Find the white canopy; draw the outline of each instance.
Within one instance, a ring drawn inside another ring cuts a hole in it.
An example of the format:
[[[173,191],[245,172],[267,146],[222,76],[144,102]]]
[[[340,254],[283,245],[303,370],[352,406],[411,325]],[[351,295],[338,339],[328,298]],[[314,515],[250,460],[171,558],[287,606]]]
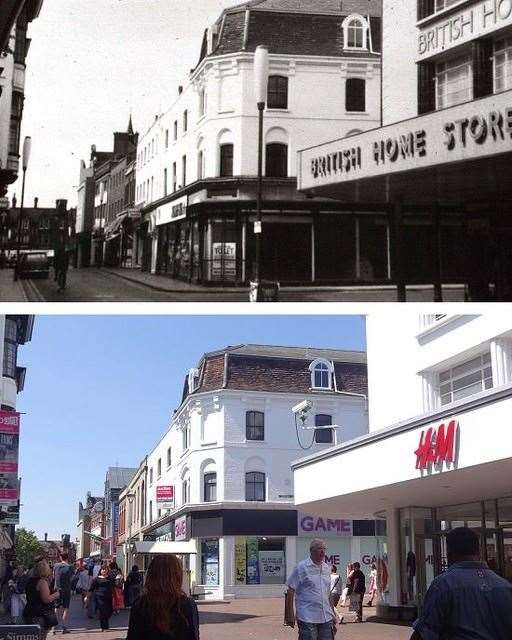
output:
[[[195,554],[197,553],[195,541],[137,541],[134,542],[136,554],[167,554],[184,555]]]

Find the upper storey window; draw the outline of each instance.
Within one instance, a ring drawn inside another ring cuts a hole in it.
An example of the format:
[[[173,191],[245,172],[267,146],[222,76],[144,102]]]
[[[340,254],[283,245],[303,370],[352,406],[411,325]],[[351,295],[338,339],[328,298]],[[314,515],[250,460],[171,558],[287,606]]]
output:
[[[332,364],[326,360],[318,359],[311,363],[309,369],[311,373],[311,387],[314,389],[323,389],[330,390],[332,387]]]
[[[284,76],[273,75],[269,77],[268,86],[267,107],[270,109],[288,109],[288,78]]]
[[[470,56],[462,56],[436,65],[436,108],[441,109],[468,101],[473,99],[473,76]]]
[[[368,23],[362,16],[356,15],[350,15],[343,21],[344,49],[353,49],[366,50],[368,47]]]
[[[418,20],[421,20],[433,14],[441,12],[453,5],[459,4],[462,0],[418,0],[417,10]]]

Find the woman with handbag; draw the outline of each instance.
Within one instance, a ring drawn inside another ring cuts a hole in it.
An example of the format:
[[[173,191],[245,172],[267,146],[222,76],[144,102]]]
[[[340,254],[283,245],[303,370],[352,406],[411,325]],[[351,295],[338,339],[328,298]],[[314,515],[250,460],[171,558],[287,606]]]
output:
[[[163,555],[154,557],[147,571],[143,594],[133,605],[130,612],[129,626],[126,640],[199,640],[199,622],[197,606],[194,600],[186,595],[182,589],[183,579],[183,569],[180,561],[175,555]]]
[[[24,609],[23,615],[26,624],[36,624],[40,626],[41,630],[41,639],[45,640],[50,629],[57,626],[58,622],[55,610],[55,603],[60,597],[60,590],[52,593],[50,589],[50,581],[52,573],[48,563],[45,559],[40,559],[33,567],[31,575],[27,581],[25,589],[27,603]]]

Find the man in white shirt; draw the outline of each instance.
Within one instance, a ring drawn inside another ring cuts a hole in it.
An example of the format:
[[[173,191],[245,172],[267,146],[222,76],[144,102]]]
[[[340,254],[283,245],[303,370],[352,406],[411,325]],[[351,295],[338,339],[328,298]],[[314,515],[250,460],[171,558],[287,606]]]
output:
[[[336,632],[336,620],[331,599],[331,568],[324,560],[326,552],[326,543],[319,539],[313,539],[310,545],[310,557],[298,563],[287,581],[288,590],[286,596],[285,624],[293,628],[297,622],[299,633],[299,640],[332,640]]]

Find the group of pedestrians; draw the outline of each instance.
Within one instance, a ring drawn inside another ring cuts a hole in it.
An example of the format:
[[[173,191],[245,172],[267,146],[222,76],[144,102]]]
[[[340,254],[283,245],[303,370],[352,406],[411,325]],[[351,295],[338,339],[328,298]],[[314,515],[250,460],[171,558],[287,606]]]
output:
[[[512,640],[512,584],[499,576],[484,562],[480,561],[480,540],[478,535],[468,527],[454,528],[446,536],[448,570],[434,579],[427,592],[419,618],[415,621],[411,640]],[[357,621],[362,621],[362,609],[365,590],[365,577],[358,562],[348,566],[345,586],[341,586],[341,578],[334,569],[325,562],[326,544],[323,540],[315,539],[310,544],[310,557],[300,562],[288,578],[285,605],[285,624],[293,628],[297,625],[300,640],[333,640],[343,619],[338,616],[336,605],[350,597],[349,609],[355,612]],[[372,564],[368,604],[372,603],[377,591],[377,568]]]

